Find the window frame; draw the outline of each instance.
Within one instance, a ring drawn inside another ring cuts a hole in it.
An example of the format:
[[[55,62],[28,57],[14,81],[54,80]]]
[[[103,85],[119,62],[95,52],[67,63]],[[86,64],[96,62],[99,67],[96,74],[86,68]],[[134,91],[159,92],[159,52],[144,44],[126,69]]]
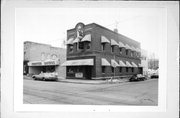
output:
[[[134,68],[133,67],[131,68],[132,72],[134,72]]]
[[[129,71],[129,67],[126,67],[126,73],[130,72]]]
[[[122,73],[122,67],[119,67],[119,72]]]
[[[115,68],[113,67],[111,67],[111,72],[114,73],[115,72]]]
[[[102,66],[101,68],[102,70],[102,74],[105,74],[106,66]]]
[[[113,44],[111,47],[111,53],[114,53],[115,51],[115,46]]]
[[[122,54],[122,47],[119,47],[120,54]]]
[[[81,50],[82,50],[85,49],[84,42],[78,42],[78,49]],[[80,43],[82,43],[83,47],[82,45],[83,48],[82,49],[80,48]]]
[[[90,50],[91,48],[91,42],[87,41],[89,42],[85,42],[86,44],[85,48],[86,46],[86,50]],[[89,45],[89,49],[88,47]]]
[[[106,43],[101,43],[101,50],[104,51],[105,51],[105,47]]]
[[[128,55],[129,50],[127,48],[126,51],[126,55]]]

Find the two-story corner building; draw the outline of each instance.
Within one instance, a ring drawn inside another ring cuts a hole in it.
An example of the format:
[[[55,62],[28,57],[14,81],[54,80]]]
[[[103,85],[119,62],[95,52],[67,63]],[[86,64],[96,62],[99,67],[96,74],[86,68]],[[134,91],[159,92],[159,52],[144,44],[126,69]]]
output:
[[[67,78],[71,78],[94,79],[101,79],[105,77],[120,76],[137,74],[138,73],[142,73],[141,63],[140,56],[140,43],[131,39],[120,34],[116,31],[112,31],[104,27],[94,23],[86,25],[82,23],[78,23],[73,29],[67,30],[67,61],[61,65],[63,66],[67,66],[66,70],[67,74]]]
[[[38,74],[42,72],[56,72],[60,78],[65,78],[66,76],[66,67],[59,66],[66,61],[66,49],[55,47],[50,46],[52,45],[38,43],[27,41],[25,41],[24,44],[24,69],[23,71],[24,75],[30,74],[28,75]]]

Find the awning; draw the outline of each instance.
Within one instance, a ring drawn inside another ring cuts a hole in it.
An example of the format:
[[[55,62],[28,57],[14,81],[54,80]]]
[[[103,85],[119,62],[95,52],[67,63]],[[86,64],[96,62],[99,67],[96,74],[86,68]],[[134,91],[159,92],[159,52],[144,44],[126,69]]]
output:
[[[28,62],[28,66],[54,66],[52,65],[56,66],[54,65],[59,65],[59,61],[57,60],[46,60],[44,61],[32,61]]]
[[[113,59],[111,59],[111,65],[112,67],[116,67],[120,65]]]
[[[127,44],[126,43],[125,48],[131,50],[131,47]]]
[[[77,38],[72,42],[75,43],[79,42],[79,40],[81,39]]]
[[[142,52],[141,51],[139,48],[136,48],[137,53],[138,52]]]
[[[136,50],[132,45],[131,47],[132,51],[136,51]]]
[[[119,44],[113,39],[111,39],[111,46],[115,45],[119,46]]]
[[[121,42],[119,42],[119,47],[125,47],[125,45]]]
[[[73,44],[73,42],[74,38],[70,38],[67,42],[66,44],[68,45],[69,44]]]
[[[138,67],[143,67],[142,64],[141,65],[139,62]]]
[[[101,58],[101,65],[104,66],[110,66],[111,65],[105,58]]]
[[[133,67],[139,67],[133,62],[131,62]]]
[[[68,60],[62,64],[60,65],[63,66],[80,66],[87,65],[91,66],[94,65],[93,59],[82,59],[78,60]]]
[[[128,67],[132,67],[132,66],[127,60],[126,62],[126,66]]]
[[[119,66],[122,67],[126,67],[126,64],[121,60],[119,60]]]
[[[85,35],[83,39],[80,41],[84,42],[82,41],[87,41],[91,42],[91,34],[86,34],[88,35]]]
[[[105,36],[101,36],[101,43],[110,43],[110,42]]]

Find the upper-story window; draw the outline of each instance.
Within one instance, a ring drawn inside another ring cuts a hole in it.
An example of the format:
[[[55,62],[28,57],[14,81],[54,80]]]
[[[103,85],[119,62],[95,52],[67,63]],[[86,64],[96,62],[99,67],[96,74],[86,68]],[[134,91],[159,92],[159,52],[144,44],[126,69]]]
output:
[[[86,49],[90,49],[91,47],[91,42],[86,42],[87,46],[86,44]]]
[[[90,49],[91,45],[91,34],[88,34],[84,36],[79,43],[79,49],[86,49],[84,48],[89,49]]]
[[[69,52],[72,52],[73,50],[73,45],[69,45]]]
[[[109,38],[108,40],[105,36],[101,36],[101,48],[103,52],[105,49],[106,43],[110,43]]]
[[[126,67],[126,72],[128,72],[128,67]]]
[[[106,50],[105,49],[105,44],[107,43],[101,43],[102,51]]]
[[[70,38],[69,38],[66,44],[67,44],[68,51],[71,52],[73,51],[73,44],[74,38],[72,37]]]
[[[82,42],[77,43],[79,44],[78,47],[80,49],[84,49],[84,43]]]
[[[122,70],[122,67],[119,67],[119,71],[121,74]]]
[[[111,51],[113,54],[114,50],[114,46],[111,46]]]
[[[111,67],[112,74],[113,72],[114,74],[115,69],[114,71],[114,67]]]
[[[119,46],[119,44],[113,39],[111,39],[111,52],[114,52],[115,50],[115,46]]]
[[[105,73],[105,66],[102,66],[102,73]]]
[[[131,57],[133,57],[133,51],[131,51]]]
[[[126,55],[128,55],[128,50],[126,48]]]
[[[120,54],[122,54],[122,48],[121,47],[119,48]]]

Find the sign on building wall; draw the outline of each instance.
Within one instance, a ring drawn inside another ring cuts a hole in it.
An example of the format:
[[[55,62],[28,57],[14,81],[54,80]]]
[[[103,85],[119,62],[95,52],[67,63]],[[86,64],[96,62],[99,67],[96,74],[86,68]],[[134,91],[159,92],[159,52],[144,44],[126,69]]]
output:
[[[83,73],[75,73],[75,77],[78,78],[83,78]]]

